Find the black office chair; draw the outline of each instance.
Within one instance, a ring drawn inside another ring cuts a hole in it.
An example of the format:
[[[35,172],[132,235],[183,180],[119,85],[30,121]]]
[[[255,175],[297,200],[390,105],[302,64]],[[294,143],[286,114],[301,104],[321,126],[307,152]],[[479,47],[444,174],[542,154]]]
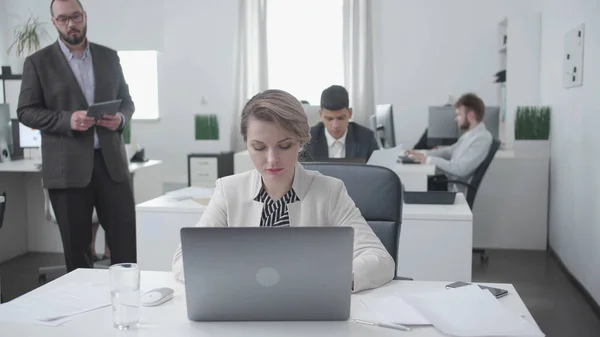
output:
[[[391,170],[383,167],[348,163],[303,163],[304,169],[318,171],[322,174],[343,180],[348,193],[369,225],[397,264],[398,243],[402,218],[402,186],[398,175]],[[412,280],[409,278],[395,276],[396,280]]]
[[[493,140],[487,155],[482,163],[477,168],[474,173],[470,183],[458,180],[449,180],[442,177],[436,177],[436,182],[452,183],[462,185],[467,187],[467,191],[466,200],[471,210],[473,210],[474,202],[480,185],[484,177],[486,172],[494,158],[495,155],[501,144],[499,140],[493,139]],[[473,253],[480,254],[480,258],[482,262],[486,263],[490,260],[485,249],[474,248]]]

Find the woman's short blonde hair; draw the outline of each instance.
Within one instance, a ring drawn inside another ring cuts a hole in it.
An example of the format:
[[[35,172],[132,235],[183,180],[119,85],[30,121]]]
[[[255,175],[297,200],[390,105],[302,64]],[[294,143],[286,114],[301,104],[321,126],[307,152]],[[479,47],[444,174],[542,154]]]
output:
[[[273,122],[279,128],[293,135],[301,143],[301,147],[310,141],[310,128],[306,114],[302,105],[294,96],[282,90],[271,89],[260,93],[251,98],[244,107],[241,117],[241,134],[245,143],[247,140],[248,123],[251,118],[262,121]]]

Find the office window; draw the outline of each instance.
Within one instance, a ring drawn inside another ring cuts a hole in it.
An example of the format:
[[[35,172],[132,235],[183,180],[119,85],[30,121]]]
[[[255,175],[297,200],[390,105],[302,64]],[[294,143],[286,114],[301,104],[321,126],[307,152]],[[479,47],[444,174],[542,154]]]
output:
[[[129,86],[129,90],[136,107],[135,113],[133,115],[133,120],[145,120],[158,119],[159,115],[158,106],[158,82],[157,51],[119,51],[118,53],[125,78]]]
[[[288,91],[300,100],[306,100],[312,105],[319,105],[322,90],[333,84],[344,85],[343,54],[343,0],[269,0],[267,4],[267,35],[269,87]]]

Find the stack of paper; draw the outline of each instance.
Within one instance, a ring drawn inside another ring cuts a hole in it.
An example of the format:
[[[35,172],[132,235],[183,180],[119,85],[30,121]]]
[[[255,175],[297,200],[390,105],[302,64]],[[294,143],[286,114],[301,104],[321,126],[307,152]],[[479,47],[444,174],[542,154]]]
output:
[[[353,319],[358,319],[366,321],[392,323],[406,325],[431,325],[431,323],[417,311],[405,302],[400,295],[396,294],[390,296],[372,297],[367,297],[360,299],[358,305],[353,308]]]
[[[403,296],[405,301],[419,312],[438,329],[447,335],[456,336],[506,336],[535,337],[544,335],[537,326],[524,319],[520,314],[510,310],[497,299],[487,290],[483,290],[477,286],[472,285],[463,287],[435,292]]]
[[[0,305],[0,321],[9,322],[25,322],[56,326],[70,320],[73,316],[107,306],[111,304],[109,288],[106,284],[96,284],[91,283],[69,283],[44,292],[34,293],[16,299],[5,304]]]

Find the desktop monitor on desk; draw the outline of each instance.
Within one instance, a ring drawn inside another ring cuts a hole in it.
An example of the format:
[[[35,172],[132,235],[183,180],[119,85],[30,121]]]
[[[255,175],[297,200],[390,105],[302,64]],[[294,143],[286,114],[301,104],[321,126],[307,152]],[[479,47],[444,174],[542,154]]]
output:
[[[41,147],[41,134],[39,130],[30,128],[26,126],[21,123],[18,123],[19,127],[19,143],[21,148],[37,148]]]
[[[371,116],[371,128],[374,132],[378,143],[381,148],[392,148],[396,146],[395,133],[394,129],[393,108],[392,104],[382,104],[376,106],[376,110],[375,114]]]
[[[305,112],[307,116],[309,126],[312,127],[319,123],[321,121],[320,114],[320,106],[311,105],[303,104],[303,107]]]
[[[427,139],[427,145],[431,148],[437,146],[446,146],[454,144],[466,130],[459,130],[456,120],[456,109],[451,106],[433,106],[429,108]],[[495,106],[490,106],[485,108],[485,112],[483,121],[487,129],[492,135],[494,139],[498,139],[499,135],[500,112],[500,108]]]
[[[10,113],[8,104],[0,104],[0,162],[11,161],[12,135],[11,128]]]

